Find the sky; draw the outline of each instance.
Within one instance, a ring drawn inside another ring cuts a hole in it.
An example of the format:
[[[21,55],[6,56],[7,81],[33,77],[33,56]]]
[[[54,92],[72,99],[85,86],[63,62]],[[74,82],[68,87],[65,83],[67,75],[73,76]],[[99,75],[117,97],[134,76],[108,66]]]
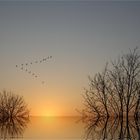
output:
[[[79,1],[81,0],[73,1],[66,0],[66,1],[53,0],[53,1],[46,0],[41,1],[37,0],[25,1],[5,0],[7,1],[0,0],[0,91],[4,90],[11,91],[17,94],[22,95],[27,103],[32,115],[41,116],[68,116],[79,115],[76,110],[81,110],[83,107],[83,100],[84,88],[88,88],[88,75],[94,76],[98,72],[102,71],[107,61],[109,62],[115,59],[120,55],[128,52],[130,47],[132,49],[140,45],[140,1]],[[22,64],[38,61],[49,56],[53,58],[41,63],[28,66],[26,68],[37,74],[39,78],[35,78],[24,70],[20,70]],[[20,66],[17,69],[16,65]]]

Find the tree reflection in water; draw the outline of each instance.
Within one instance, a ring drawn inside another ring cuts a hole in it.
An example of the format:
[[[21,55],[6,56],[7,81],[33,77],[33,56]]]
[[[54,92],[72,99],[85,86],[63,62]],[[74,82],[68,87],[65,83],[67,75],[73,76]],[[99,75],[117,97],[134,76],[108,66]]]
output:
[[[27,125],[27,124],[29,121],[29,111],[27,107],[27,105],[24,100],[23,97],[8,91],[4,90],[5,91],[0,92],[0,139],[8,139],[17,137],[22,136],[22,134]]]
[[[140,120],[138,119],[129,118],[129,121],[127,121],[121,118],[112,119],[112,118],[97,118],[95,119],[89,118],[85,120],[84,120],[84,121],[86,125],[85,130],[86,128],[85,136],[85,140],[140,140]]]
[[[15,138],[22,137],[22,135],[25,129],[26,128],[29,121],[29,117],[24,117],[20,116],[20,117],[9,118],[5,120],[0,120],[0,139],[4,139],[4,140],[12,138]]]

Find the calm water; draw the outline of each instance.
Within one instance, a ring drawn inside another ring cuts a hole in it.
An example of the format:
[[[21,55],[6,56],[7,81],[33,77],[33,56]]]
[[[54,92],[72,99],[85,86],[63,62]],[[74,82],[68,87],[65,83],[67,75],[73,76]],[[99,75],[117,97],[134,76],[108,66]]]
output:
[[[132,119],[130,119],[128,123],[124,120],[120,120],[116,119],[117,120],[111,119],[107,119],[109,120],[102,119],[94,120],[89,118],[82,121],[77,117],[31,117],[29,122],[25,121],[23,117],[21,120],[10,121],[0,125],[0,139],[7,140],[5,139],[9,139],[20,140],[18,139],[27,140],[119,140],[117,139],[124,140],[140,140],[140,121]]]
[[[50,140],[80,140],[83,135],[83,123],[77,121],[81,118],[75,117],[32,117],[28,126],[28,127],[24,133],[24,139],[30,139],[45,140],[43,139]]]

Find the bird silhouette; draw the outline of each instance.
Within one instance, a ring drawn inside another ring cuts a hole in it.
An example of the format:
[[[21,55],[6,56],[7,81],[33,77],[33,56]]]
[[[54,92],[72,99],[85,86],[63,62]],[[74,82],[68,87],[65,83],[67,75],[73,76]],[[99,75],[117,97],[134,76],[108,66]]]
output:
[[[46,61],[51,58],[52,58],[52,56],[48,56],[48,57],[43,58],[39,60],[29,62],[23,63],[19,65],[15,65],[17,69],[18,67],[21,71],[22,70],[27,73],[30,74],[35,78],[39,79],[39,78],[38,74],[33,73],[29,68],[31,68],[28,66],[33,65],[38,63],[39,64],[40,64]],[[46,81],[41,81],[41,85],[42,83],[44,86],[45,82]]]

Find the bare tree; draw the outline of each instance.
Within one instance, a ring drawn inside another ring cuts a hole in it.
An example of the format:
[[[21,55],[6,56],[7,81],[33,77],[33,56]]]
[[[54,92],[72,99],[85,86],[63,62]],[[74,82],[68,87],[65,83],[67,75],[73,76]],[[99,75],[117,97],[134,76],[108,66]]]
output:
[[[29,111],[27,107],[27,105],[24,100],[23,97],[12,93],[13,92],[7,92],[5,89],[4,91],[0,93],[0,121],[7,121],[8,119],[19,118],[28,118],[29,116]]]
[[[123,115],[124,107],[123,109],[124,103],[124,96],[125,92],[124,94],[125,84],[125,79],[124,72],[122,66],[122,62],[119,58],[118,62],[116,62],[112,63],[113,69],[109,71],[108,77],[110,81],[111,84],[110,89],[112,92],[109,93],[110,95],[114,100],[115,107],[116,105],[117,107],[119,117],[123,117]]]
[[[108,104],[108,93],[107,89],[108,87],[107,72],[107,65],[104,70],[101,74],[99,73],[95,75],[94,80],[92,85],[94,85],[95,93],[98,93],[96,94],[97,100],[99,101],[98,105],[99,103],[102,107],[103,106],[104,109],[107,117],[109,117]]]
[[[124,91],[125,89],[125,95],[124,99],[126,104],[126,115],[128,120],[129,113],[133,105],[134,106],[136,103],[136,100],[138,100],[139,100],[138,95],[139,90],[140,92],[140,86],[138,85],[139,81],[140,69],[140,55],[139,55],[137,50],[139,49],[137,48],[135,48],[132,52],[130,49],[130,53],[123,56],[122,59],[122,66],[124,71],[125,79],[125,86]],[[135,97],[137,99],[135,100]]]
[[[97,73],[94,78],[89,77],[90,85],[89,83],[89,88],[86,92],[84,97],[87,104],[88,110],[90,110],[90,113],[97,114],[97,116],[107,116],[105,117],[114,116],[114,115],[123,118],[124,114],[125,115],[128,122],[128,117],[131,115],[138,117],[139,116],[140,100],[140,57],[137,46],[134,50],[130,50],[128,54],[125,54],[121,56],[123,57],[119,57],[117,61],[112,62],[109,68],[105,67],[104,71],[101,73]]]
[[[106,78],[107,72],[107,65],[102,73],[100,73],[96,74],[93,80],[89,75],[89,77],[90,85],[89,83],[90,88],[88,91],[87,88],[84,96],[84,97],[86,104],[86,108],[87,106],[86,111],[87,109],[89,114],[90,114],[94,113],[93,112],[97,114],[97,118],[98,117],[106,115],[108,117],[109,117],[108,104],[108,96],[107,87],[108,85],[106,80],[108,79]]]

